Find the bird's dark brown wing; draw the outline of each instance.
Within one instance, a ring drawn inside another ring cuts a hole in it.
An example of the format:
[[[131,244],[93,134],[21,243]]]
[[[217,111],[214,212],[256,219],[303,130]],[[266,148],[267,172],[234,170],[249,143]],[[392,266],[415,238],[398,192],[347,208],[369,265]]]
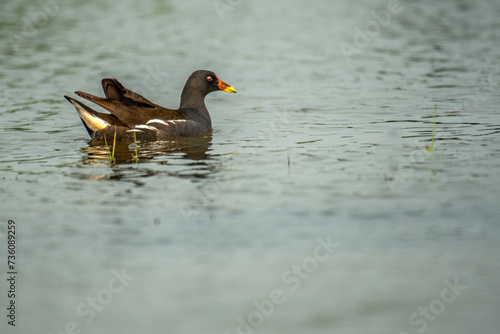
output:
[[[107,99],[109,100],[120,101],[127,105],[134,106],[150,107],[153,108],[158,106],[140,95],[124,87],[117,79],[110,78],[106,78],[102,80],[102,86]]]
[[[183,119],[183,117],[175,110],[165,108],[155,104],[146,99],[142,96],[124,87],[115,79],[103,79],[102,83],[106,98],[100,97],[80,91],[74,92],[79,96],[97,104],[107,110],[121,121],[131,128],[137,125],[144,124],[150,119],[159,118],[165,120]]]

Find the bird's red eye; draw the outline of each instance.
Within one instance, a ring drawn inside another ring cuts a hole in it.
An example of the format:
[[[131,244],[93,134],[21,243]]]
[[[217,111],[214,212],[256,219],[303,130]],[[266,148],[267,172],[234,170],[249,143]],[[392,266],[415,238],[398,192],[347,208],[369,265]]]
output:
[[[210,76],[208,76],[207,79],[208,82],[212,82],[213,80],[214,79]]]

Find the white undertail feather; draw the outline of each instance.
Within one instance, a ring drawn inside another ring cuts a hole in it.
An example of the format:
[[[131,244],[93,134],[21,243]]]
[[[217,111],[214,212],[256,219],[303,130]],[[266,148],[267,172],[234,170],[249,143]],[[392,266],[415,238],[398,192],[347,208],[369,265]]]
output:
[[[163,120],[159,119],[152,119],[147,122],[146,123],[146,124],[155,123],[164,124],[162,125],[168,126],[169,124]]]
[[[110,124],[104,120],[90,113],[86,110],[79,104],[77,102],[71,101],[75,108],[80,118],[84,121],[88,128],[95,132],[96,131],[103,130],[110,126]]]
[[[169,126],[169,125],[182,123],[187,122],[187,120],[181,119],[169,120],[165,121],[160,119],[150,119],[146,124],[156,123],[161,124],[165,126]]]

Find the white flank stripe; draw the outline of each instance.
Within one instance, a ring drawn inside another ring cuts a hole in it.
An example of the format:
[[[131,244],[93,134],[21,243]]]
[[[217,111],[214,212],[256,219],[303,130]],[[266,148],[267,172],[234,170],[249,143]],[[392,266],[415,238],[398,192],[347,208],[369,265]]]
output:
[[[155,123],[164,124],[162,125],[168,126],[169,124],[163,120],[159,119],[153,119],[149,120],[146,124]]]
[[[138,125],[134,128],[144,129],[153,131],[157,131],[159,130],[155,127],[147,125],[141,124],[143,125]]]
[[[142,130],[136,129],[129,129],[131,130],[127,130],[127,132],[144,132]]]

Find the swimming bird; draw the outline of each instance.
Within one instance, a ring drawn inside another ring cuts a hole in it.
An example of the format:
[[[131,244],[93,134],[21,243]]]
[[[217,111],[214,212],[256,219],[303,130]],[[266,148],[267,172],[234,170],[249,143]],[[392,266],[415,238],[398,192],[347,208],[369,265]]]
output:
[[[140,140],[157,140],[163,138],[176,136],[187,137],[193,137],[208,134],[212,131],[211,119],[204,102],[205,96],[212,92],[220,90],[231,93],[237,93],[234,88],[221,80],[212,71],[202,70],[197,70],[190,75],[186,82],[181,94],[179,109],[171,109],[165,108],[151,102],[142,96],[124,87],[117,79],[108,78],[102,79],[102,86],[105,94],[105,98],[79,91],[74,92],[79,96],[88,100],[108,110],[110,114],[96,111],[82,103],[68,96],[63,96],[73,105],[92,139],[101,140],[114,138],[115,134],[117,140],[125,141]]]

